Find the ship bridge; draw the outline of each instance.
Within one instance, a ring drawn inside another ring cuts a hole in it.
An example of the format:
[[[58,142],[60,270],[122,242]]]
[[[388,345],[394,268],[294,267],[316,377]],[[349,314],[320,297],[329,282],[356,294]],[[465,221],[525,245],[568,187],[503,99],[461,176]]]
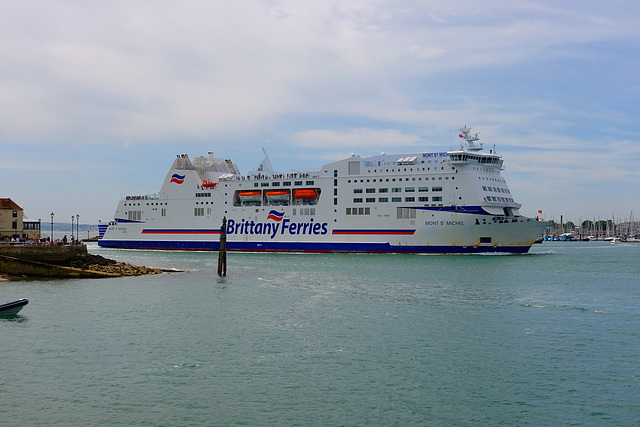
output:
[[[460,129],[459,137],[463,140],[459,150],[451,151],[448,152],[449,158],[448,163],[453,165],[478,164],[490,168],[496,168],[503,169],[503,163],[502,156],[495,153],[495,147],[489,154],[480,152],[483,150],[482,143],[475,145],[479,140],[479,133],[471,134],[471,128],[465,126]]]

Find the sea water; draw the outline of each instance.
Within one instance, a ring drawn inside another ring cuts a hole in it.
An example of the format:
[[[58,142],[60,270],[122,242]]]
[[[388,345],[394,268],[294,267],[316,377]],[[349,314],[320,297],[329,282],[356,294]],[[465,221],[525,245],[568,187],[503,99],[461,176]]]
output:
[[[431,425],[442,426],[511,425],[640,425],[640,244],[611,244],[604,242],[545,242],[524,255],[421,255],[228,253],[228,277],[217,277],[217,253],[113,250],[90,246],[89,252],[134,264],[181,270],[185,272],[127,278],[0,282],[0,302],[26,298],[31,301],[16,318],[0,319],[0,421],[3,426],[66,425],[196,426],[247,425]]]

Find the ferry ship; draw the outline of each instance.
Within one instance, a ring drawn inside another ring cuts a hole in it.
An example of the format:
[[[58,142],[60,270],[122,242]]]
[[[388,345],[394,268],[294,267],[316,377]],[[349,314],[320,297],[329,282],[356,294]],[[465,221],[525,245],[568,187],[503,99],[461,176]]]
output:
[[[485,153],[477,135],[466,126],[460,129],[461,148],[446,152],[420,152],[395,155],[384,154],[363,158],[357,155],[325,165],[319,170],[278,173],[274,171],[267,155],[256,170],[243,175],[235,163],[228,159],[217,158],[210,152],[191,161],[186,154],[178,155],[166,176],[159,193],[124,197],[119,203],[112,221],[100,230],[99,246],[112,248],[186,250],[218,250],[223,219],[226,219],[226,250],[249,251],[415,253],[473,253],[494,252],[525,253],[550,224],[537,218],[524,217],[500,171],[504,170],[502,157],[493,150]]]

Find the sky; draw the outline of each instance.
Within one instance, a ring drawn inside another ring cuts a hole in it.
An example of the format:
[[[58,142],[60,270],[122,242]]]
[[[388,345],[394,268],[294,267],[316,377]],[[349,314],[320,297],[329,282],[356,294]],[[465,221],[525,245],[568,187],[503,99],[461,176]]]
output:
[[[640,218],[640,3],[633,1],[419,0],[206,0],[56,0],[0,0],[0,197],[10,197],[23,208],[29,218],[70,222],[70,215],[80,215],[82,224],[111,220],[120,197],[157,192],[177,153],[193,158],[213,150],[216,157],[233,159],[243,173],[256,169],[266,150],[275,169],[286,174],[294,169],[319,170],[323,164],[357,154],[363,157],[385,153],[436,152],[459,148],[458,128],[466,124],[505,159],[504,176],[524,215],[570,220]]]

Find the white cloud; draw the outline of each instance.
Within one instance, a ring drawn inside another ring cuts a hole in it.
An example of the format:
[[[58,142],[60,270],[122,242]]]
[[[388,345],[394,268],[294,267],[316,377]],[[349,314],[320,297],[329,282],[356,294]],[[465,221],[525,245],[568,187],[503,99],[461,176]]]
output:
[[[307,147],[321,147],[331,149],[340,147],[347,150],[360,148],[369,149],[380,147],[414,147],[421,141],[417,136],[405,134],[397,130],[391,129],[382,130],[361,128],[359,129],[352,129],[343,132],[330,130],[308,130],[294,135],[293,140],[296,145],[301,145]]]

